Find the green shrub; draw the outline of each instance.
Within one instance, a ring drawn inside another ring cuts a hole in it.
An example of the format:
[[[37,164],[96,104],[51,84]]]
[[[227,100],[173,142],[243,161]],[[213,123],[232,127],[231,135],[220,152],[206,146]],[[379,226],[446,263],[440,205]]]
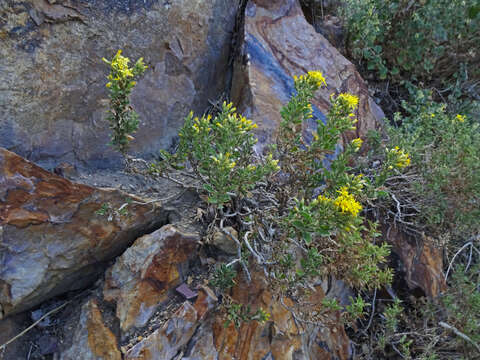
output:
[[[271,152],[264,156],[254,156],[254,146],[257,141],[253,133],[256,125],[237,113],[232,104],[224,103],[218,114],[198,117],[190,113],[179,133],[179,145],[175,153],[162,152],[163,160],[152,164],[151,172],[183,184],[179,179],[193,179],[190,186],[198,190],[206,201],[214,216],[208,220],[208,237],[219,229],[237,245],[237,256],[228,264],[218,266],[211,283],[224,294],[227,321],[239,326],[242,321],[264,319],[262,314],[251,314],[247,304],[238,304],[227,295],[239,267],[247,280],[251,278],[250,271],[260,266],[267,277],[273,294],[279,295],[294,294],[298,298],[308,294],[318,280],[333,275],[359,290],[379,288],[391,282],[393,274],[386,264],[390,250],[387,244],[377,243],[377,226],[365,217],[362,204],[380,193],[384,178],[409,166],[410,156],[404,151],[396,147],[385,154],[383,165],[367,175],[356,173],[352,166],[363,143],[363,139],[354,139],[339,151],[339,143],[342,133],[355,129],[355,112],[359,98],[348,93],[332,94],[330,107],[325,124],[319,120],[311,141],[306,141],[302,130],[313,112],[311,101],[316,90],[326,85],[322,74],[316,70],[294,78],[296,93],[280,111],[282,119],[277,143],[271,146]],[[353,324],[355,317],[362,316],[367,305],[358,295],[344,312],[343,321]],[[225,223],[235,228],[238,238],[224,228]]]
[[[463,114],[449,115],[446,111],[446,105],[433,102],[430,93],[426,91],[419,91],[413,103],[402,102],[407,116],[396,115],[396,122],[403,124],[399,127],[390,127],[389,132],[392,141],[402,146],[412,155],[412,168],[419,177],[407,186],[413,193],[418,202],[413,204],[417,209],[422,223],[427,225],[429,232],[437,235],[449,230],[456,236],[468,237],[480,231],[480,160],[480,134],[479,123]]]
[[[163,150],[162,155],[166,161],[157,163],[152,165],[152,172],[163,173],[168,165],[169,169],[180,168],[186,165],[192,168],[194,172],[202,182],[203,188],[208,193],[208,202],[222,206],[232,200],[232,196],[245,196],[255,185],[259,181],[263,179],[278,169],[277,162],[270,156],[261,161],[255,161],[253,147],[257,141],[253,132],[257,125],[236,113],[236,108],[230,103],[223,103],[221,112],[215,118],[210,115],[199,118],[190,113],[186,118],[184,124],[179,133],[180,141],[177,152],[173,155]]]
[[[306,142],[302,135],[302,124],[312,116],[311,100],[319,87],[325,85],[323,78],[318,72],[311,72],[306,75],[295,78],[295,86],[297,93],[281,111],[282,119],[281,128],[276,150],[281,169],[286,179],[281,185],[284,191],[279,193],[281,206],[291,204],[287,215],[283,220],[282,225],[285,232],[285,241],[301,249],[297,261],[284,261],[291,256],[292,246],[280,246],[276,253],[282,265],[278,270],[277,278],[287,281],[288,286],[297,283],[307,284],[315,277],[329,275],[337,276],[356,288],[376,288],[389,283],[392,277],[391,270],[382,266],[389,254],[389,248],[386,244],[376,245],[374,240],[377,236],[376,225],[368,222],[361,214],[362,206],[358,200],[367,200],[367,192],[374,193],[376,180],[372,181],[361,174],[356,174],[349,165],[362,144],[362,139],[356,139],[346,145],[342,151],[326,165],[327,155],[334,155],[338,143],[343,132],[355,129],[356,120],[354,113],[359,99],[349,94],[331,95],[332,106],[327,115],[327,123],[319,121],[311,143]]]
[[[411,80],[431,82],[440,79],[455,83],[454,78],[468,72],[470,79],[480,76],[477,62],[478,56],[478,43],[480,39],[480,25],[478,11],[478,4],[476,0],[428,0],[418,1],[396,0],[392,1],[378,0],[345,0],[344,5],[341,9],[348,31],[348,46],[353,49],[352,53],[355,58],[366,61],[368,69],[377,70],[380,78],[394,77],[405,71]]]

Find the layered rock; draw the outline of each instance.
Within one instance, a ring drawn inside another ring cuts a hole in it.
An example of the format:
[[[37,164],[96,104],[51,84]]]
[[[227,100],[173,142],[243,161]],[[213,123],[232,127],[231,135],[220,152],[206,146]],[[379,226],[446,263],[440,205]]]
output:
[[[117,259],[115,264],[106,272],[104,291],[105,300],[116,303],[116,315],[120,322],[120,328],[124,332],[134,326],[139,328],[145,325],[158,306],[167,299],[168,291],[172,289],[185,279],[188,272],[188,261],[195,257],[195,249],[200,238],[197,234],[183,234],[171,225],[167,225],[150,234],[137,239],[131,247]]]
[[[70,347],[61,353],[60,360],[75,360],[79,359],[86,360],[95,360],[99,359],[112,360],[121,360],[122,358],[117,339],[111,329],[106,325],[100,309],[95,299],[90,299],[82,306],[80,314],[78,318],[77,325],[73,331],[72,343]]]
[[[297,0],[250,0],[246,6],[243,39],[243,43],[235,65],[232,97],[239,110],[257,123],[259,128],[260,146],[272,140],[280,123],[280,110],[294,92],[293,76],[303,74],[311,70],[319,70],[324,74],[328,86],[319,90],[313,102],[315,106],[314,113],[316,118],[324,120],[330,105],[330,97],[332,93],[348,92],[359,96],[359,106],[356,114],[358,119],[356,133],[349,133],[349,138],[365,136],[368,130],[379,128],[384,114],[369,95],[367,87],[353,64],[344,57],[320,34],[307,22]],[[315,127],[315,121],[311,121],[311,127]]]
[[[138,237],[154,230],[167,223],[169,211],[165,209],[158,203],[146,203],[141,199],[113,189],[97,189],[86,185],[76,184],[45,170],[7,150],[0,148],[0,318],[6,315],[23,311],[34,306],[51,297],[88,285],[104,271],[106,262],[119,255]]]
[[[208,311],[216,304],[215,299],[202,289],[194,306],[187,302],[160,328],[137,344],[126,353],[125,359],[148,360],[160,359],[205,360],[242,360],[261,359],[282,360],[303,359],[307,360],[328,359],[346,359],[350,356],[348,339],[338,314],[327,314],[320,322],[318,316],[322,311],[322,301],[324,294],[319,287],[308,300],[310,305],[300,311],[307,314],[308,318],[294,317],[291,310],[299,311],[291,299],[274,297],[267,289],[268,285],[258,272],[249,284],[240,279],[232,294],[233,300],[250,307],[250,311],[254,312],[261,307],[272,315],[264,325],[254,321],[243,323],[239,329],[231,323],[225,328],[226,317],[222,311]],[[206,306],[205,299],[210,299]]]
[[[224,90],[224,81],[227,72],[231,33],[234,26],[238,0],[190,0],[170,1],[148,0],[115,1],[29,0],[1,0],[0,5],[0,83],[0,106],[2,113],[0,120],[0,145],[29,159],[51,167],[63,161],[102,168],[121,165],[117,155],[107,146],[109,130],[105,118],[107,93],[105,88],[107,69],[100,58],[113,56],[118,49],[123,49],[125,55],[133,59],[143,56],[150,67],[133,91],[133,106],[140,116],[141,123],[132,145],[132,153],[146,156],[170,145],[185,115],[191,110],[200,112]]]
[[[411,290],[420,289],[423,293],[429,297],[436,297],[442,292],[446,290],[447,286],[443,272],[443,256],[441,248],[435,245],[432,239],[426,237],[422,239],[415,239],[402,232],[398,228],[392,227],[386,232],[386,239],[392,246],[392,252],[398,256],[402,264],[400,273],[404,275],[404,279]]]
[[[349,341],[338,314],[326,313],[322,316],[322,301],[325,295],[319,286],[301,307],[295,305],[291,299],[274,296],[268,289],[268,284],[260,272],[252,274],[252,282],[248,284],[240,280],[238,285],[234,289],[232,297],[236,302],[250,306],[252,313],[261,308],[271,314],[270,319],[264,324],[254,321],[245,323],[238,329],[232,324],[225,328],[225,318],[220,315],[215,318],[213,324],[213,337],[215,346],[219,355],[218,359],[236,359],[240,360],[257,359],[287,360],[298,359],[349,359]],[[297,314],[295,319],[292,310]]]
[[[199,295],[196,301],[193,305],[188,301],[183,304],[162,327],[155,331],[149,336],[137,344],[125,354],[125,359],[147,360],[166,359],[172,359],[177,356],[178,352],[189,343],[197,328],[214,307],[218,301],[206,291],[200,291]]]

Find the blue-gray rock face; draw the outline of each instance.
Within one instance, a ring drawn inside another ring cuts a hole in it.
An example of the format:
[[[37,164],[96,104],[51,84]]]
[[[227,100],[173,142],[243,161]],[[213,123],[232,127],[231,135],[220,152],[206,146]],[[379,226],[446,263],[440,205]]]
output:
[[[95,168],[121,167],[120,156],[107,146],[109,130],[105,117],[108,96],[105,86],[108,69],[101,61],[102,57],[111,58],[118,49],[123,49],[125,55],[135,60],[142,55],[150,66],[132,94],[133,106],[140,116],[140,127],[132,144],[132,154],[147,157],[158,153],[158,149],[170,147],[185,115],[191,110],[201,112],[224,90],[231,36],[239,0],[180,0],[170,1],[148,0],[25,0],[1,0],[0,8],[0,145],[44,166],[52,167],[64,161]]]
[[[317,118],[324,121],[330,106],[330,95],[346,92],[359,96],[359,104],[356,114],[358,120],[356,131],[346,135],[344,141],[365,136],[369,130],[380,128],[384,114],[369,95],[367,87],[354,65],[349,61],[306,21],[298,0],[250,0],[246,6],[244,31],[241,35],[242,41],[241,56],[236,60],[233,81],[232,98],[239,111],[257,123],[260,148],[273,140],[281,120],[280,110],[294,93],[293,75],[298,76],[312,70],[322,71],[328,85],[320,89],[313,100],[315,118],[307,125],[310,129],[315,127]]]

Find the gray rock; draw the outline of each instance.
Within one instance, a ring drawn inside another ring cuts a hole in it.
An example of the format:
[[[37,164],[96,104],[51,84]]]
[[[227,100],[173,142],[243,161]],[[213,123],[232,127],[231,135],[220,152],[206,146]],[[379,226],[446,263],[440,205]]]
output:
[[[125,55],[135,60],[142,55],[150,67],[138,83],[132,95],[133,106],[140,116],[141,123],[132,145],[132,154],[147,156],[158,153],[158,149],[169,147],[184,117],[191,110],[202,112],[208,105],[208,100],[217,98],[224,88],[230,42],[238,0],[178,0],[170,3],[156,0],[134,0],[126,1],[106,0],[82,1],[60,0],[54,2],[45,0],[1,0],[0,5],[0,18],[7,20],[0,23],[0,138],[0,145],[51,169],[60,162],[99,168],[118,167],[122,165],[118,155],[107,146],[109,130],[105,118],[105,113],[108,95],[105,88],[107,69],[100,58],[113,56],[118,49],[123,49]]]

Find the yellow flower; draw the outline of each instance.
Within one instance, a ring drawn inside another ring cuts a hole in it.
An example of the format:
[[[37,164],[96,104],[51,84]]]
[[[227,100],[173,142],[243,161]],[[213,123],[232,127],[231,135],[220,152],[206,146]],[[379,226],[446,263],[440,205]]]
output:
[[[409,154],[404,151],[397,146],[396,145],[393,149],[387,150],[391,155],[390,159],[394,158],[393,159],[393,161],[395,165],[398,169],[401,169],[406,167],[410,165],[411,161]],[[390,169],[392,168],[391,164],[388,168]]]
[[[109,81],[106,85],[107,88],[110,88],[112,85],[111,81],[110,83]]]
[[[348,107],[352,110],[353,110],[357,107],[359,100],[360,99],[356,96],[351,94],[346,93],[342,93],[338,95],[337,99],[339,99],[343,102],[347,104]]]
[[[363,143],[363,140],[361,138],[357,138],[352,141],[352,144],[355,149],[355,151],[358,151],[361,147]]]
[[[324,196],[325,195],[319,195],[317,198],[318,201],[325,204],[328,203],[332,202],[333,200]]]
[[[466,117],[467,116],[463,115],[457,114],[456,117],[457,121],[461,122],[462,124],[465,121]]]
[[[349,213],[356,217],[362,209],[361,204],[356,201],[353,195],[348,193],[348,189],[345,185],[344,187],[337,191],[340,195],[336,198],[334,202],[338,209],[340,209],[342,213]]]
[[[320,87],[323,85],[327,86],[326,85],[326,82],[324,77],[322,73],[319,71],[309,71],[308,74],[309,77],[315,82],[318,87]]]

